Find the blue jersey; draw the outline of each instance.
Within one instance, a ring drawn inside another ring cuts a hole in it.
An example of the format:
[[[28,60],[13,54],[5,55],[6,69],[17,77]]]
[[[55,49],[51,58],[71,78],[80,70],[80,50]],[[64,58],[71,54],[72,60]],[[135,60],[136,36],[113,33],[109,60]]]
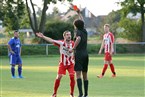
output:
[[[12,50],[16,55],[20,55],[21,43],[19,38],[17,38],[13,37],[13,39],[12,37],[8,43],[10,46]]]

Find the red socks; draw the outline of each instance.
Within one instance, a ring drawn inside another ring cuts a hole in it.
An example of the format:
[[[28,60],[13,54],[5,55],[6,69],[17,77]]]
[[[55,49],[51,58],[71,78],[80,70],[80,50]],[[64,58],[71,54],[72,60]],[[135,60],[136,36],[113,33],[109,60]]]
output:
[[[107,63],[106,65],[105,63],[102,71],[102,72],[103,77],[108,67]]]
[[[70,75],[70,86],[71,90],[70,88],[70,94],[73,95],[74,91],[75,84],[74,75]]]
[[[113,74],[115,75],[115,69],[113,64],[111,62],[110,67],[110,68]]]
[[[73,96],[75,84],[74,75],[70,75],[70,86],[71,90],[70,88],[70,94],[72,94]],[[57,94],[57,91],[60,84],[60,80],[58,79],[56,79],[54,85],[54,94]]]
[[[60,84],[60,80],[56,79],[55,81],[54,88],[54,94],[56,94],[59,86]]]

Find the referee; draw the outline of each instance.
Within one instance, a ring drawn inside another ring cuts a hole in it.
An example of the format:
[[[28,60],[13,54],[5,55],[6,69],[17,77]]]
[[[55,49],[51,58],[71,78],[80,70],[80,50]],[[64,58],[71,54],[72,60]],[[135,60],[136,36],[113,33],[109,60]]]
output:
[[[74,47],[73,47],[75,58],[75,65],[74,69],[76,72],[77,85],[79,92],[79,96],[77,97],[88,97],[88,78],[87,74],[88,70],[88,64],[89,60],[87,48],[87,32],[85,28],[84,27],[84,22],[82,17],[79,11],[78,14],[81,19],[75,20],[73,24],[76,32],[75,39]],[[84,94],[83,96],[82,85],[82,78],[83,76],[84,90]]]

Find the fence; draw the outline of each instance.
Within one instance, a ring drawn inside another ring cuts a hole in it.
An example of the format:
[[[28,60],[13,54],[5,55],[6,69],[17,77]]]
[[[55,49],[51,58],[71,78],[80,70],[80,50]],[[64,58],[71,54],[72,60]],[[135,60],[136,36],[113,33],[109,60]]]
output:
[[[59,54],[59,50],[58,47],[51,44],[33,44],[29,45],[23,44],[22,47],[22,55],[50,55]],[[133,53],[137,54],[137,53],[141,54],[145,54],[145,42],[138,42],[136,43],[127,43],[121,44],[115,43],[114,45],[115,49],[115,53],[120,54],[125,54],[127,53],[131,54]],[[88,44],[88,50],[89,54],[97,54],[100,48],[101,44]],[[0,45],[0,56],[6,56],[8,53],[7,46],[5,45]]]

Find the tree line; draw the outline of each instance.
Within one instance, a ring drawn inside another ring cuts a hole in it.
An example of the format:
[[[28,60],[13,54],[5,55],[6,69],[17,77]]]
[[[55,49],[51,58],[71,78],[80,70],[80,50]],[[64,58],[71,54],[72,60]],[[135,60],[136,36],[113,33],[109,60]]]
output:
[[[38,32],[47,33],[46,28],[48,29],[50,28],[46,25],[48,24],[51,25],[49,24],[55,23],[54,25],[57,27],[63,25],[56,25],[56,23],[52,21],[54,21],[58,22],[59,18],[55,18],[58,16],[59,16],[59,10],[56,8],[52,14],[48,14],[45,12],[49,9],[49,5],[50,3],[54,3],[54,4],[58,2],[57,0],[42,0],[43,4],[43,6],[41,10],[38,6],[38,10],[36,13],[36,9],[37,5],[33,3],[33,0],[0,0],[3,2],[0,2],[0,20],[4,21],[3,22],[3,26],[5,26],[7,31],[12,30],[14,30],[22,28],[32,28],[32,29],[34,33]],[[144,21],[145,14],[144,16],[145,10],[145,0],[125,0],[117,2],[117,4],[121,5],[122,8],[121,9],[117,11],[113,11],[107,15],[107,16],[103,22],[102,20],[102,24],[104,23],[110,23],[111,25],[112,30],[115,34],[119,34],[121,33],[116,33],[116,29],[120,27],[120,28],[124,28],[124,33],[121,34],[122,36],[131,40],[141,41],[145,42],[145,19]],[[138,13],[142,14],[139,20],[135,20],[127,17],[129,13],[131,13],[135,16]],[[101,30],[101,26],[103,25],[100,25],[99,30],[99,31],[103,32]],[[72,0],[67,0],[68,2],[72,2]],[[60,0],[58,1],[62,2],[64,1]],[[54,36],[51,37],[55,37],[55,34]],[[51,32],[53,32],[52,29]]]

